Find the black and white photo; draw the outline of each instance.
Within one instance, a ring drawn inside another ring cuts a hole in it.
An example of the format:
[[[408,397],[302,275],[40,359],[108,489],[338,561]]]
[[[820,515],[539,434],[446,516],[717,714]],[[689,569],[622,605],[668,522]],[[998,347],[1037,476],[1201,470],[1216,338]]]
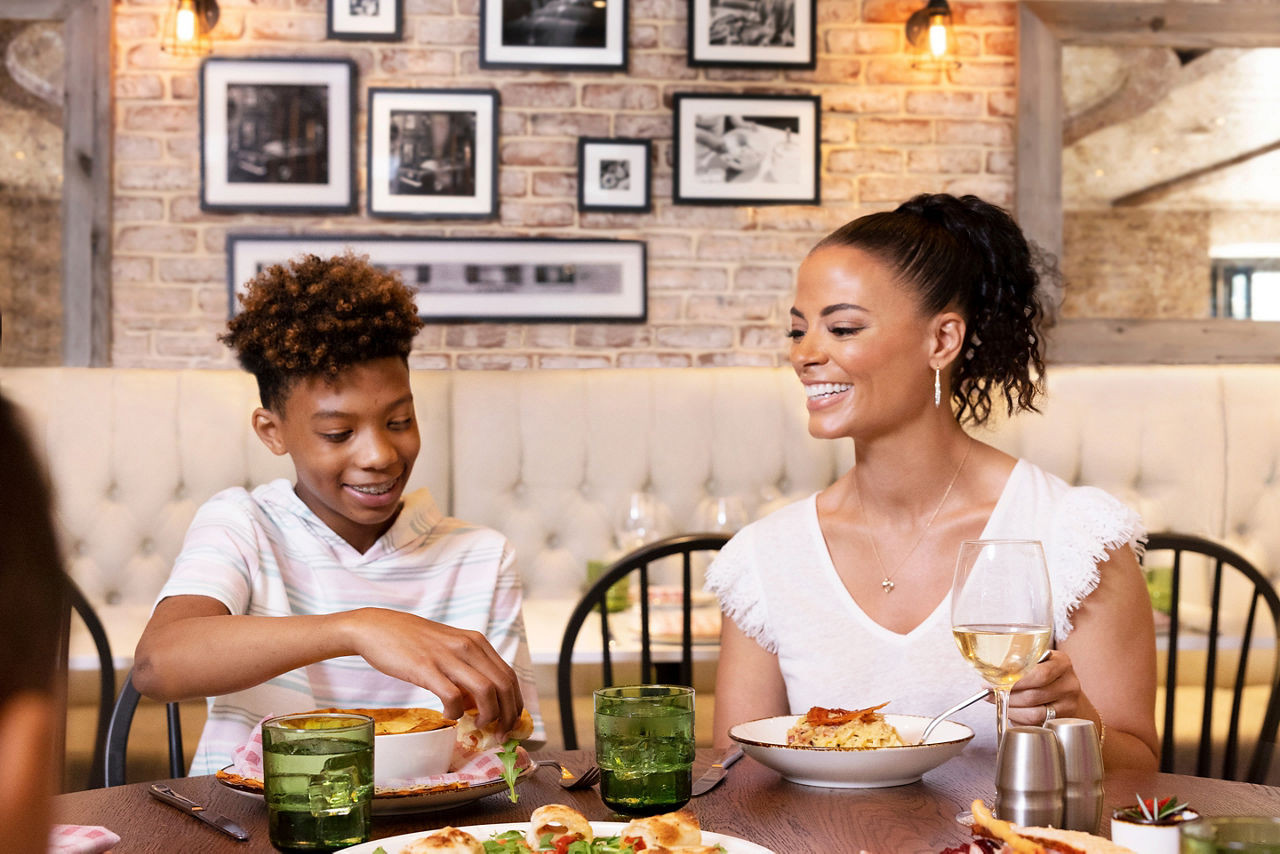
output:
[[[370,88],[369,97],[367,184],[369,213],[374,216],[404,218],[491,218],[497,215],[497,145],[499,98],[497,90],[402,89]]]
[[[370,41],[400,41],[403,36],[403,0],[327,0],[327,37],[331,39]]]
[[[748,95],[709,95],[678,92],[673,97],[675,117],[673,160],[675,202],[686,204],[820,204],[819,159],[821,101],[818,96]]]
[[[643,139],[580,138],[578,148],[578,209],[585,212],[616,212],[645,213],[651,211],[650,179],[651,141]]]
[[[816,68],[816,0],[690,0],[688,20],[688,63],[695,67],[764,67],[811,69]]]
[[[349,60],[260,59],[248,60],[209,58],[202,64],[200,89],[201,203],[204,210],[239,211],[293,210],[346,212],[355,209],[352,147],[355,65]]]
[[[485,68],[535,68],[626,70],[627,64],[628,0],[480,0],[480,67]]]
[[[647,317],[646,243],[634,240],[523,238],[460,238],[365,235],[232,235],[227,238],[229,311],[235,313],[246,282],[268,265],[282,263],[305,252],[328,258],[349,250],[368,257],[375,266],[397,272],[414,294],[420,315],[429,322],[496,321],[523,322],[595,322],[612,321],[643,322]]]

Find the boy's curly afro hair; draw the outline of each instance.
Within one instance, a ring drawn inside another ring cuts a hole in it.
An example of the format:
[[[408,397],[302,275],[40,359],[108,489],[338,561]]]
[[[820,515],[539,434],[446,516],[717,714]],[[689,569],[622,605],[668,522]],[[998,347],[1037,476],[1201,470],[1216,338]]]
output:
[[[218,339],[235,351],[242,367],[256,377],[262,406],[275,411],[281,410],[291,385],[302,377],[321,376],[332,379],[348,366],[395,355],[407,361],[414,337],[422,326],[412,294],[397,275],[374,267],[367,258],[348,253],[325,259],[307,253],[285,264],[269,266],[248,282],[248,290],[240,299],[242,311],[228,322],[228,331]]]

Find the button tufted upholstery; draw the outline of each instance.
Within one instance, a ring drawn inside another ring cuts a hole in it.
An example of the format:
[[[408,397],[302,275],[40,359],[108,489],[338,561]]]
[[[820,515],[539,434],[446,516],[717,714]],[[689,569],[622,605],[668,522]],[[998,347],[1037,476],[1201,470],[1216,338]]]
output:
[[[424,447],[410,485],[428,485],[453,515],[500,529],[515,543],[530,597],[549,598],[576,596],[587,561],[606,554],[626,494],[648,489],[670,509],[674,531],[692,527],[698,502],[710,495],[740,495],[754,516],[825,485],[851,463],[851,445],[810,439],[799,385],[788,369],[727,368],[723,369],[412,373]],[[25,409],[55,484],[59,522],[71,571],[102,615],[122,665],[127,662],[196,507],[219,489],[293,474],[288,460],[267,453],[248,427],[257,392],[251,378],[239,371],[163,371],[55,368],[0,369],[0,389]],[[1003,420],[978,434],[1007,451],[1026,457],[1072,482],[1101,486],[1136,506],[1152,530],[1169,529],[1222,538],[1274,577],[1280,567],[1280,398],[1280,367],[1257,366],[1053,368],[1044,413]]]

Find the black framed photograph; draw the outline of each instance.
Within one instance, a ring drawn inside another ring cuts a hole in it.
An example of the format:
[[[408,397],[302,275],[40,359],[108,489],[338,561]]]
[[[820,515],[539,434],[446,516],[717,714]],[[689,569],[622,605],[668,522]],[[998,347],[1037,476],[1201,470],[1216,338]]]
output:
[[[586,212],[648,213],[651,209],[650,181],[651,141],[646,139],[594,138],[579,138],[578,151],[578,210]]]
[[[348,212],[355,209],[354,157],[355,62],[345,58],[329,59],[276,58],[237,59],[211,57],[202,62],[200,78],[201,199],[202,210],[265,212],[277,211]]]
[[[765,67],[799,69],[816,68],[816,0],[690,0],[688,14],[688,64],[695,67]]]
[[[327,39],[362,41],[400,41],[403,36],[403,0],[327,0]]]
[[[350,250],[382,268],[398,272],[405,284],[414,291],[419,313],[427,322],[644,322],[647,317],[647,250],[642,240],[475,237],[463,238],[374,235],[238,235],[227,237],[227,263],[230,313],[235,314],[246,283],[269,265],[283,263],[306,252],[327,258]]]
[[[372,216],[399,218],[492,218],[498,214],[498,139],[499,93],[495,90],[369,88],[367,181],[368,211]]]
[[[627,35],[628,31],[629,0],[480,0],[480,43],[479,64],[481,68],[585,70],[626,70],[628,53]]]
[[[673,180],[674,202],[681,204],[711,204],[748,205],[820,203],[820,180],[819,161],[821,98],[815,95],[767,95],[674,93],[673,98],[674,113]]]

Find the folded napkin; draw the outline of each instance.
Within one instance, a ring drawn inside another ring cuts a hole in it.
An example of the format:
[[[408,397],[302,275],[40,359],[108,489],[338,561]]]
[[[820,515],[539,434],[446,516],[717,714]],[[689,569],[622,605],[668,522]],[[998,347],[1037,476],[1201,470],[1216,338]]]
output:
[[[101,826],[87,826],[58,824],[52,827],[49,839],[48,854],[102,854],[111,850],[121,840],[118,835]]]
[[[408,779],[397,779],[390,781],[391,785],[377,787],[375,792],[397,792],[463,785],[472,786],[501,779],[503,767],[498,748],[487,751],[469,754],[456,744],[449,772],[441,774]],[[226,771],[247,779],[260,781],[264,778],[262,757],[261,726],[259,721],[248,741],[234,750],[232,764]],[[518,747],[516,767],[521,770],[531,765],[533,761],[523,747]]]

